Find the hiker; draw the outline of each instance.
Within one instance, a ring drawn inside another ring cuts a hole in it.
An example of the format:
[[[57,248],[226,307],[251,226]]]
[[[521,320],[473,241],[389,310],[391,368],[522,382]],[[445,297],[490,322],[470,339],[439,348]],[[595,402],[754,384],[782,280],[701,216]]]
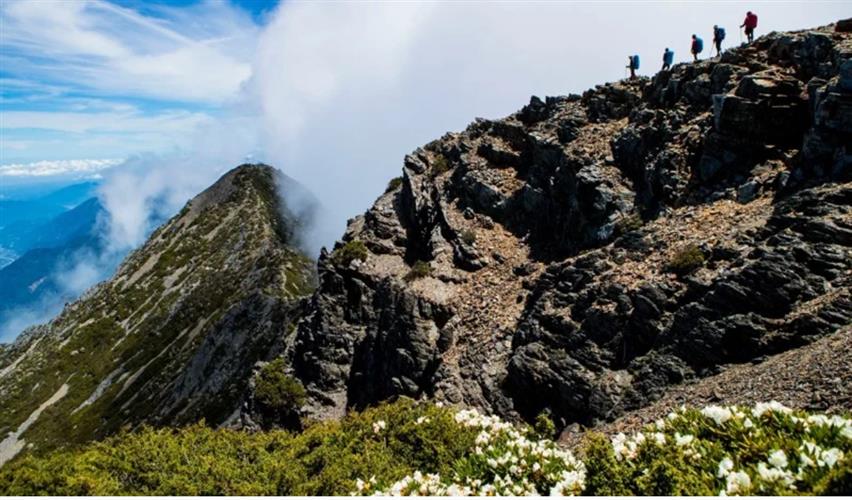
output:
[[[630,78],[631,80],[636,78],[635,71],[639,69],[640,61],[638,54],[637,55],[629,56],[628,55],[629,63],[627,67],[630,71]]]
[[[717,56],[721,56],[721,46],[722,42],[725,38],[726,33],[724,28],[714,25],[713,30],[714,36],[713,41],[717,51]]]
[[[697,62],[698,60],[698,54],[703,51],[703,40],[694,34],[693,33],[692,40],[691,51],[694,57],[694,61]]]
[[[748,39],[748,43],[752,43],[754,39],[754,31],[757,26],[758,20],[757,15],[748,10],[745,19],[743,23],[739,28],[745,28],[745,33]]]
[[[663,65],[661,71],[664,71],[670,69],[673,61],[674,52],[667,48],[666,48],[663,55]]]

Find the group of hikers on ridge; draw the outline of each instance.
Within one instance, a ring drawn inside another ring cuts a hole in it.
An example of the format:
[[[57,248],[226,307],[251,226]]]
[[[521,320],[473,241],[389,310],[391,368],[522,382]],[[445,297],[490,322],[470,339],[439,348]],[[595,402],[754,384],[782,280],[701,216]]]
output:
[[[739,26],[744,29],[749,44],[754,41],[754,31],[757,26],[758,19],[756,14],[748,10],[744,22]],[[720,56],[722,51],[722,43],[726,36],[725,29],[717,25],[713,25],[713,43],[716,50],[716,56]],[[698,56],[703,50],[703,40],[695,34],[692,35],[691,51],[694,61],[698,62]],[[636,72],[640,65],[640,59],[638,55],[628,56],[628,64],[627,68],[630,70],[630,79],[636,79]],[[669,70],[673,64],[674,52],[667,47],[664,52],[663,57],[663,63],[661,71]]]

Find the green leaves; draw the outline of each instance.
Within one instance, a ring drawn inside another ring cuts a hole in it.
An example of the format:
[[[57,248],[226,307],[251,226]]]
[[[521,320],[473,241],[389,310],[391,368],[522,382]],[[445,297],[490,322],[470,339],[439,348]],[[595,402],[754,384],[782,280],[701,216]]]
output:
[[[632,436],[591,434],[580,450],[580,460],[527,426],[513,424],[469,410],[459,410],[402,399],[333,421],[316,424],[299,433],[276,431],[252,433],[225,429],[214,430],[201,423],[181,429],[142,429],[71,451],[56,452],[43,457],[25,456],[0,469],[0,495],[333,495],[382,491],[404,494],[532,493],[614,495],[822,494],[847,494],[852,480],[852,421],[848,417],[816,415],[787,409],[777,403],[759,404],[753,408],[716,406],[676,411]],[[274,383],[282,371],[273,366],[269,377]]]

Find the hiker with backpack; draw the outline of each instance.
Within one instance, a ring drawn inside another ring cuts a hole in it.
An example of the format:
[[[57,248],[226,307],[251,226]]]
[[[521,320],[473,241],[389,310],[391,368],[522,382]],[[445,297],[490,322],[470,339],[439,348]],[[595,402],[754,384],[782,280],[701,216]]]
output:
[[[635,71],[639,69],[640,62],[638,54],[637,55],[629,56],[628,55],[629,63],[627,67],[630,71],[630,78],[631,80],[636,78]]]
[[[667,47],[664,52],[663,57],[663,65],[661,71],[670,70],[673,60],[674,52]]]
[[[713,41],[717,51],[717,56],[721,56],[721,46],[722,42],[725,38],[726,33],[724,28],[714,25],[713,30],[714,36]]]
[[[694,62],[698,62],[698,54],[703,51],[703,40],[695,35],[694,33],[692,36],[691,54],[692,53],[694,57]]]
[[[757,27],[758,21],[757,15],[748,10],[745,19],[743,23],[739,28],[745,28],[745,32],[748,39],[748,43],[752,43],[754,39],[754,31]]]

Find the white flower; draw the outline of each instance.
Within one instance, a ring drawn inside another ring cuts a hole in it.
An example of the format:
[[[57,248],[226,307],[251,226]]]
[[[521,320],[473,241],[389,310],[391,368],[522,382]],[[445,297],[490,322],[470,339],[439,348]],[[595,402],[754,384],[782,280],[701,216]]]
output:
[[[728,457],[726,457],[721,460],[719,464],[717,473],[717,477],[723,477],[727,475],[729,471],[733,469],[734,465],[733,461]]]
[[[689,435],[682,435],[676,432],[675,435],[675,441],[677,446],[681,447],[689,445],[693,440],[695,436]]]
[[[792,412],[791,409],[778,402],[774,400],[768,403],[757,403],[752,411],[753,416],[759,418],[763,415],[768,411],[776,412],[777,413],[788,414]]]
[[[747,493],[751,487],[751,480],[748,474],[741,470],[739,471],[733,472],[727,475],[725,493],[730,494]]]
[[[732,418],[732,414],[730,410],[726,408],[713,405],[715,406],[708,406],[701,410],[701,412],[704,416],[713,420],[716,424],[720,426]]]
[[[769,454],[768,463],[780,469],[786,468],[788,464],[788,461],[785,453],[781,450],[776,450]]]
[[[666,442],[666,435],[660,432],[657,432],[653,434],[654,440],[657,444],[661,446],[665,444]]]
[[[627,455],[628,452],[626,444],[627,438],[624,433],[619,433],[611,439],[613,450],[616,458],[620,460]]]
[[[760,462],[757,468],[759,476],[766,482],[774,482],[780,480],[789,486],[793,484],[794,478],[790,472],[779,468],[768,468],[764,462]]]
[[[430,422],[430,419],[428,417],[424,416],[421,416],[417,418],[415,422],[418,426],[419,425]]]
[[[384,420],[380,420],[372,424],[373,432],[376,434],[378,434],[386,428],[386,423]]]
[[[841,436],[848,440],[852,440],[852,426],[848,425],[841,430]]]
[[[821,466],[824,465],[830,468],[834,466],[839,460],[843,458],[843,452],[835,447],[830,449],[826,450],[821,453],[819,462]]]
[[[541,469],[541,465],[537,462],[535,462],[532,467],[533,472],[537,472]]]
[[[754,425],[751,419],[750,418],[746,418],[743,423],[744,428],[749,429],[753,427]]]

